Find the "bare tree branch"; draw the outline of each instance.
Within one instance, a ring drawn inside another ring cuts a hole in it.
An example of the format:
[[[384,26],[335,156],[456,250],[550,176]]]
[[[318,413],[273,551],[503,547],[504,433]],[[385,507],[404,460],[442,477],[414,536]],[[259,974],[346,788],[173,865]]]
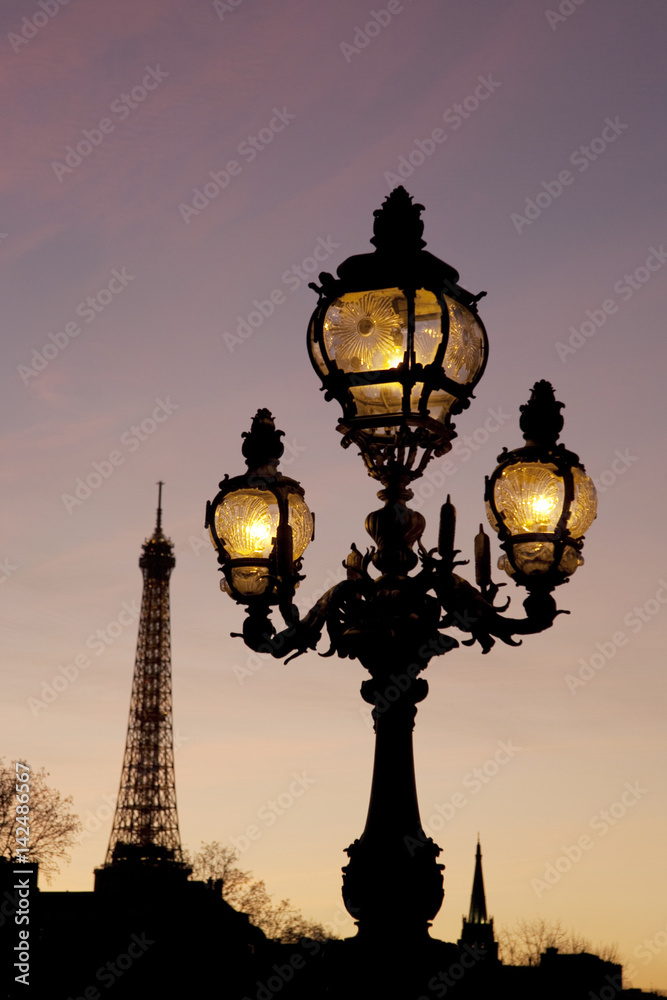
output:
[[[245,872],[236,867],[239,853],[214,841],[209,843],[202,843],[200,849],[188,862],[193,870],[193,877],[203,880],[210,878],[223,880],[222,892],[224,899],[236,909],[247,914],[253,924],[263,930],[267,937],[285,943],[296,943],[303,937],[309,937],[315,940],[324,941],[332,937],[321,924],[307,919],[286,899],[274,905],[263,880],[256,879],[251,872]]]
[[[60,870],[59,863],[69,863],[69,849],[76,843],[76,835],[81,829],[81,824],[73,809],[72,797],[62,798],[60,792],[47,785],[48,772],[42,767],[39,771],[30,770],[28,814],[30,858],[39,862],[40,871],[49,883]],[[17,848],[17,822],[16,773],[14,765],[5,763],[4,758],[0,758],[0,855],[11,859]]]
[[[531,919],[520,919],[513,927],[500,929],[497,935],[501,960],[506,964],[523,966],[539,964],[541,955],[549,948],[555,948],[566,954],[574,954],[587,953],[596,955],[604,961],[622,964],[619,947],[615,944],[595,948],[588,938],[576,931],[565,928],[559,919],[549,921],[542,917],[535,917]]]

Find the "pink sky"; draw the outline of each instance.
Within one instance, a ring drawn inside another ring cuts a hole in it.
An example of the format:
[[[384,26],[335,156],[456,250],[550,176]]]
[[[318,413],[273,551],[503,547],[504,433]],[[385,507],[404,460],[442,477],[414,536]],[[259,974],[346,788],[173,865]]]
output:
[[[618,942],[637,986],[667,988],[667,947],[648,959],[644,942],[662,941],[665,933],[664,646],[667,568],[664,526],[664,322],[667,282],[664,254],[664,5],[584,2],[558,21],[535,2],[410,0],[365,35],[377,5],[242,2],[228,11],[209,2],[69,3],[33,31],[24,25],[41,7],[9,0],[2,7],[3,204],[0,213],[3,312],[2,567],[4,704],[2,753],[49,769],[52,781],[90,822],[118,790],[137,631],[130,625],[98,656],[87,642],[141,596],[140,545],[153,526],[157,479],[164,479],[164,526],[176,547],[172,605],[177,786],[183,842],[194,851],[202,841],[238,842],[263,807],[304,773],[313,782],[241,857],[241,862],[310,916],[350,933],[339,899],[343,849],[363,830],[372,766],[373,736],[358,690],[365,673],[357,663],[307,656],[290,663],[257,661],[229,632],[239,630],[243,613],[219,592],[214,551],[202,541],[204,507],[223,475],[243,471],[240,440],[258,406],[270,407],[291,448],[285,472],[302,482],[319,530],[305,557],[304,600],[331,584],[352,541],[365,548],[364,516],[378,504],[359,457],[339,446],[336,405],[325,403],[307,359],[304,334],[316,298],[296,274],[317,245],[332,248],[324,270],[368,249],[373,217],[402,165],[407,189],[423,204],[427,248],[459,269],[463,286],[489,292],[480,309],[490,335],[490,361],[470,409],[459,418],[455,471],[446,484],[416,494],[428,524],[425,543],[435,545],[438,509],[449,490],[459,512],[458,545],[468,557],[483,512],[483,487],[503,446],[519,446],[518,409],[539,377],[551,380],[566,406],[563,438],[600,485],[599,514],[585,545],[586,564],[556,598],[572,614],[518,648],[460,649],[430,664],[430,695],[418,712],[415,745],[422,820],[443,849],[447,894],[433,932],[455,940],[469,899],[477,831],[481,833],[489,910],[499,928],[538,914],[586,933],[595,943]],[[105,853],[111,818],[83,839],[52,888],[88,889]],[[29,701],[86,649],[92,662],[46,709],[32,712]],[[239,323],[277,288],[284,298],[253,336],[229,350]],[[584,835],[593,844],[557,883],[539,893],[535,881]],[[105,481],[77,506],[62,499],[114,452],[122,457]],[[239,167],[198,215],[178,209],[234,159]],[[471,773],[494,759],[500,741],[521,748],[477,791]],[[69,172],[57,166],[86,136],[98,142]],[[132,431],[162,406],[167,416],[142,440]],[[567,682],[597,655],[598,669],[579,687]],[[490,411],[502,414],[500,431],[483,430]],[[458,791],[467,801],[450,816],[447,805]]]

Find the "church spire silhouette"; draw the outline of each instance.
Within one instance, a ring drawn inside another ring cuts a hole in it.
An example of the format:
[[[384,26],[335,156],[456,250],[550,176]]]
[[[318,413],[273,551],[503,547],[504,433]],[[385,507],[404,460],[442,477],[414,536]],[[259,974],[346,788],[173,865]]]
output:
[[[459,947],[466,945],[484,952],[489,959],[497,959],[498,945],[494,938],[493,919],[488,919],[482,867],[482,857],[480,841],[478,834],[473,881],[468,919],[464,915],[461,937]]]
[[[475,868],[468,920],[469,923],[487,923],[487,915],[485,894],[482,867],[482,862],[481,847],[478,834]]]

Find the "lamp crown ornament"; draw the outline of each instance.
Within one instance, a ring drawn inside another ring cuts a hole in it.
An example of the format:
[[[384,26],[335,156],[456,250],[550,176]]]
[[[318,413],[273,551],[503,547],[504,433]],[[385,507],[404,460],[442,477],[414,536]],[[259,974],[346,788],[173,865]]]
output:
[[[281,439],[284,435],[284,431],[276,430],[274,419],[270,411],[265,408],[259,408],[251,424],[251,430],[242,434],[243,439],[242,452],[245,458],[248,469],[260,474],[260,470],[266,470],[266,475],[275,475],[279,461],[285,451]]]
[[[542,380],[534,384],[528,403],[521,405],[520,427],[527,444],[542,447],[554,447],[565,423],[560,411],[564,406],[563,402],[556,401],[553,386],[547,380]]]
[[[412,252],[421,250],[426,244],[422,238],[424,226],[421,216],[424,206],[413,202],[412,196],[400,185],[388,195],[380,208],[374,211],[373,237],[370,242],[381,252]]]

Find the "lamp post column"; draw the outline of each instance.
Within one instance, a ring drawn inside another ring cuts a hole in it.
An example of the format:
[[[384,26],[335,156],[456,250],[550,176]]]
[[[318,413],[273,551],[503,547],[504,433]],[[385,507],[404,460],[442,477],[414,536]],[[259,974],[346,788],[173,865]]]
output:
[[[402,480],[388,480],[379,495],[386,505],[368,516],[366,526],[377,546],[372,550],[372,563],[382,574],[379,578],[363,577],[358,598],[346,607],[342,640],[345,651],[357,657],[372,676],[361,687],[362,698],[372,706],[376,742],[371,792],[365,830],[347,850],[350,861],[344,869],[343,894],[346,907],[358,924],[360,942],[400,936],[402,943],[428,941],[428,927],[443,901],[442,865],[435,861],[441,850],[424,832],[420,820],[414,769],[413,732],[418,703],[428,695],[428,683],[417,676],[434,653],[427,640],[437,633],[440,611],[438,603],[423,591],[416,579],[407,575],[419,560],[413,549],[424,529],[423,516],[405,505],[412,495]]]
[[[409,665],[402,663],[362,685],[362,697],[374,706],[373,715],[376,738],[373,774],[369,808],[364,832],[347,850],[350,861],[344,869],[343,894],[346,907],[358,924],[360,942],[399,936],[403,944],[427,941],[429,924],[440,908],[444,896],[442,872],[443,866],[435,861],[441,850],[424,832],[420,820],[415,779],[412,735],[418,702],[424,699],[428,692],[427,681],[410,676]]]

